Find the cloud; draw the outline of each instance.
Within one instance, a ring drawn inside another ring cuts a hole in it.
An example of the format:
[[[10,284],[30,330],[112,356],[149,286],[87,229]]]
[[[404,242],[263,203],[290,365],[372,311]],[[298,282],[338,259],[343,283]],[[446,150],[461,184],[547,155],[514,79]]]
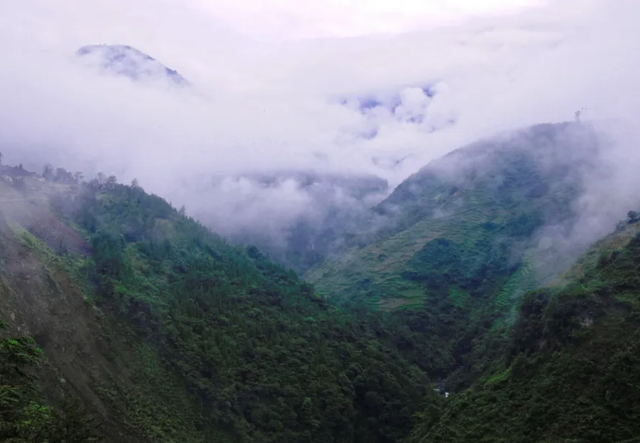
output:
[[[640,11],[636,0],[574,0],[518,3],[518,8],[506,8],[511,2],[450,2],[312,1],[245,2],[190,0],[95,0],[91,2],[32,0],[25,2],[3,2],[0,7],[0,143],[7,162],[19,162],[38,169],[45,162],[93,173],[99,170],[128,182],[136,176],[145,188],[201,214],[229,214],[239,187],[247,192],[248,184],[210,186],[210,177],[279,170],[312,170],[348,174],[375,174],[394,186],[431,160],[480,137],[538,122],[568,120],[582,106],[588,119],[632,118],[638,108],[638,89],[640,30],[634,22]],[[99,75],[78,63],[74,55],[81,46],[101,43],[131,45],[188,78],[196,92],[169,91],[120,78]],[[279,212],[297,205],[314,205],[307,192],[293,185],[270,190],[268,199],[255,199],[255,206],[239,213],[261,214],[265,223],[279,223]],[[633,147],[634,129],[617,134],[623,146]],[[622,153],[612,161],[624,162]]]
[[[255,37],[274,39],[287,39],[337,37],[352,37],[365,35],[391,33],[400,33],[428,27],[448,25],[459,23],[474,17],[517,11],[527,7],[538,6],[547,3],[542,0],[485,0],[481,2],[474,0],[432,0],[428,2],[416,0],[400,0],[392,2],[385,0],[333,0],[301,2],[293,0],[277,0],[236,2],[232,0],[199,0],[193,4],[198,8],[214,17],[223,17],[228,21],[233,21],[242,32]]]

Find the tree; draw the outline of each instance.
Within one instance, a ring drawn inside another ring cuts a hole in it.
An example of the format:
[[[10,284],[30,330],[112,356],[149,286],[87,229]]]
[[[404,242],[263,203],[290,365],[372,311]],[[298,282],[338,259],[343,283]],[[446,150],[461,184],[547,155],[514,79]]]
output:
[[[53,179],[57,182],[69,184],[69,183],[73,183],[73,174],[63,168],[57,168],[55,174],[55,179]]]
[[[105,186],[105,188],[109,190],[114,190],[117,183],[117,178],[113,175],[112,175],[108,177]]]
[[[64,398],[60,408],[52,410],[51,416],[52,422],[50,426],[51,442],[78,443],[82,443],[97,442],[103,440],[98,435],[97,431],[99,424],[94,416],[89,416],[77,396],[69,398]]]
[[[629,211],[627,215],[628,221],[628,223],[634,223],[640,221],[640,213],[636,211]]]
[[[47,180],[52,180],[54,177],[53,167],[52,165],[47,163],[44,167],[43,170],[42,176]]]
[[[106,182],[106,177],[104,173],[100,172],[99,172],[93,180],[92,180],[88,183],[89,187],[95,190],[100,190],[104,189]]]

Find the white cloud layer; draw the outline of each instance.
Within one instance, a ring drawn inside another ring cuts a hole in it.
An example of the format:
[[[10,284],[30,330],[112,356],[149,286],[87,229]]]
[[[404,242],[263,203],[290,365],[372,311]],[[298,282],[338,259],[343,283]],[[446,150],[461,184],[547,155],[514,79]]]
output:
[[[196,0],[193,5],[211,16],[222,19],[241,32],[256,38],[266,38],[271,40],[305,38],[352,37],[375,34],[408,32],[428,27],[441,26],[464,22],[470,18],[503,14],[520,10],[527,7],[544,5],[547,0],[432,0],[428,1],[412,0],[338,0],[308,1],[302,2],[294,0],[239,1],[229,0]]]
[[[573,119],[574,111],[585,106],[587,119],[631,118],[638,113],[640,66],[640,4],[637,0],[477,1],[313,1],[273,0],[269,2],[220,0],[27,0],[0,2],[0,145],[7,161],[38,167],[46,161],[72,169],[112,173],[127,181],[136,176],[146,189],[198,210],[224,211],[230,198],[207,191],[191,192],[211,175],[227,175],[245,171],[307,168],[377,174],[395,185],[429,161],[479,137],[533,123]],[[177,71],[197,87],[193,93],[170,91],[97,74],[73,60],[79,46],[101,43],[132,45]],[[282,189],[283,210],[306,199],[289,186]],[[636,135],[632,131],[623,133],[628,146]],[[270,189],[269,201],[278,201]]]

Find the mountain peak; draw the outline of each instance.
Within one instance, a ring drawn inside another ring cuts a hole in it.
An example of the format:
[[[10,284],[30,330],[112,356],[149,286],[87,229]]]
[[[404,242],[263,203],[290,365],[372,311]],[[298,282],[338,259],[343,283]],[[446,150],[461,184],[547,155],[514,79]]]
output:
[[[123,76],[135,81],[166,80],[175,85],[184,86],[189,86],[189,82],[176,71],[166,66],[147,54],[133,47],[126,45],[114,45],[101,44],[97,45],[89,45],[83,46],[76,51],[76,56],[81,58],[93,67],[97,68],[102,72]]]

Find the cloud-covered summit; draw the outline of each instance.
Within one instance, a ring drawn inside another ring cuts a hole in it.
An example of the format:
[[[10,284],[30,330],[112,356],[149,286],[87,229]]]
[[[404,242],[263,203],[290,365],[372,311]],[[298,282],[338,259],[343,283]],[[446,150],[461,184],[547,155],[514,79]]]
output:
[[[165,80],[173,84],[181,86],[188,86],[189,82],[176,71],[167,67],[152,57],[137,49],[127,45],[113,45],[101,44],[99,45],[87,45],[83,46],[76,51],[75,55],[88,65],[98,69],[101,73],[108,73],[126,77],[135,81],[158,81]]]
[[[545,6],[518,14],[489,17],[447,28],[420,30],[402,27],[403,32],[343,38],[290,39],[284,42],[252,37],[245,13],[258,3],[252,0],[242,3],[240,17],[224,14],[240,2],[192,0],[94,0],[90,2],[33,0],[26,2],[0,2],[0,148],[8,164],[23,163],[27,169],[39,170],[45,162],[90,175],[100,171],[129,183],[135,177],[146,190],[168,198],[177,206],[185,204],[190,214],[209,212],[239,226],[245,214],[260,214],[256,219],[261,226],[276,226],[289,208],[315,204],[293,180],[265,189],[253,180],[236,181],[259,197],[250,199],[255,208],[234,212],[237,187],[231,176],[289,170],[351,175],[370,174],[383,178],[393,188],[430,161],[482,137],[542,122],[573,120],[575,110],[587,107],[589,119],[624,118],[632,121],[640,108],[638,16],[640,5],[636,0],[548,0]],[[198,88],[154,88],[114,75],[96,76],[73,52],[92,42],[124,42],[153,56],[188,80]],[[636,154],[640,136],[634,123],[615,133],[618,148],[610,153],[620,181],[630,190],[640,161]],[[227,187],[199,186],[214,176],[229,177]],[[295,7],[307,11],[326,7],[326,2],[314,0]],[[330,17],[343,18],[341,6],[335,1]],[[276,2],[268,0],[259,6],[263,10]],[[379,2],[362,2],[362,7],[371,8]]]

